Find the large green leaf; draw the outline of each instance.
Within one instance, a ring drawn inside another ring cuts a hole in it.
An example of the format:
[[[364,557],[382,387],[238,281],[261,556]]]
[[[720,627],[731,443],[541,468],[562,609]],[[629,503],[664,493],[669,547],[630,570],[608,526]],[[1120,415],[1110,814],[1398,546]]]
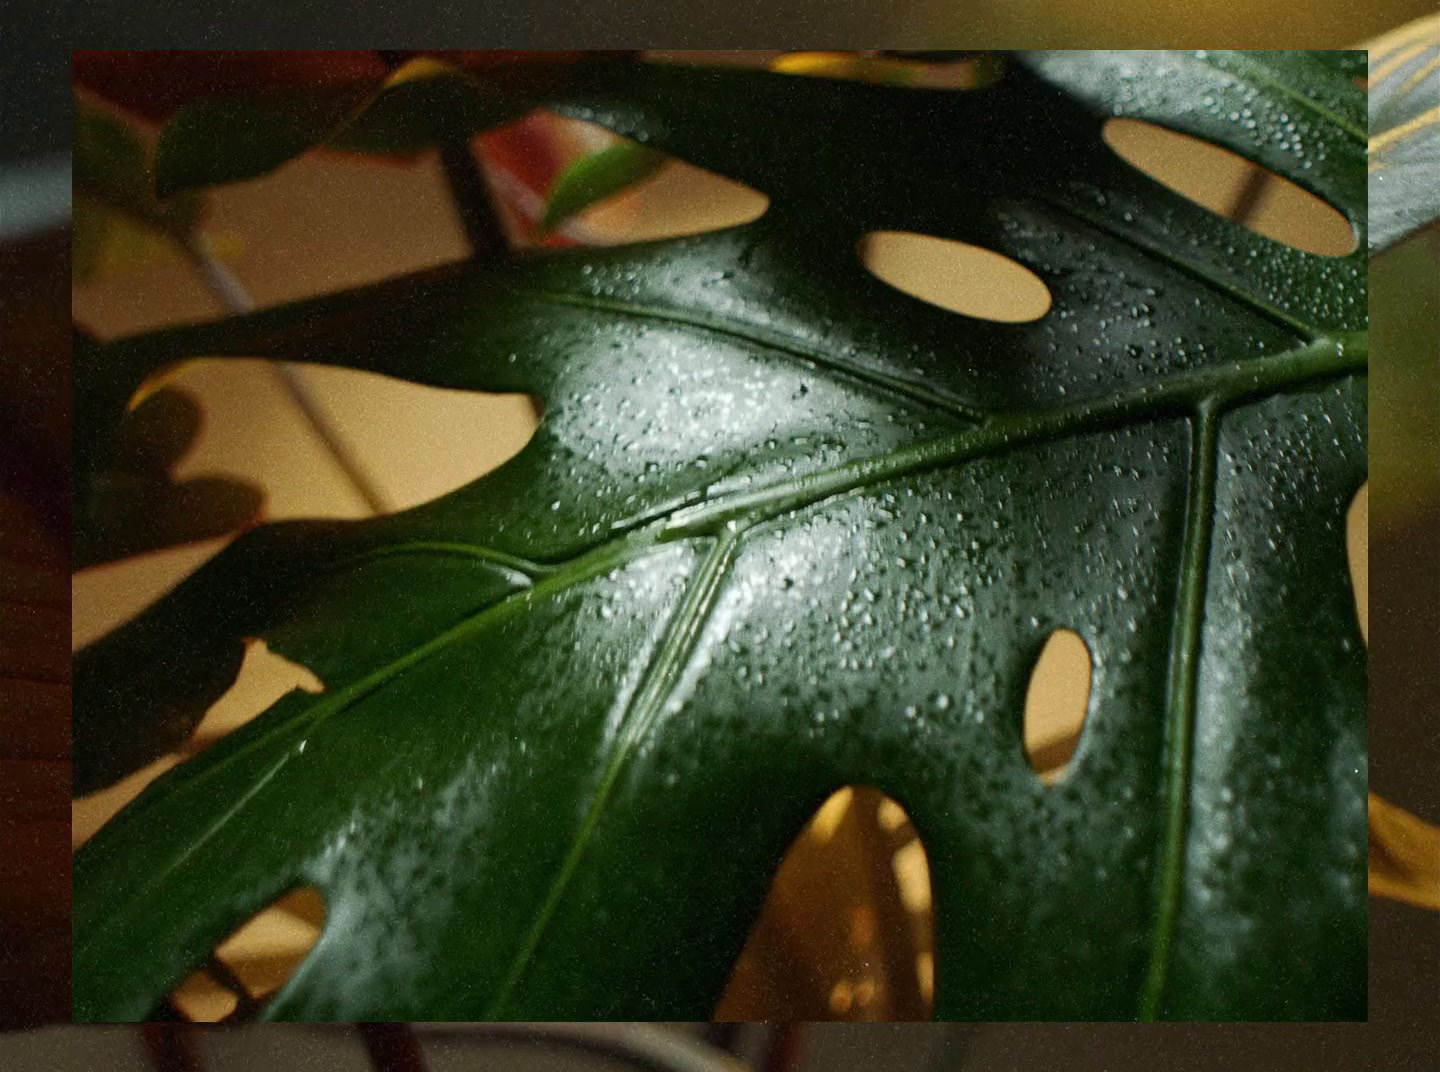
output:
[[[329,906],[320,942],[265,1012],[272,1019],[682,1019],[708,1016],[787,844],[832,789],[870,783],[902,802],[926,841],[936,901],[937,1016],[982,1019],[1324,1019],[1365,1017],[1366,660],[1346,574],[1343,514],[1365,476],[1365,254],[1324,258],[1281,246],[1210,214],[1129,168],[1100,139],[1109,115],[1141,117],[1217,142],[1311,189],[1364,229],[1365,98],[1339,66],[1307,53],[1065,52],[1024,55],[993,88],[949,93],[729,70],[593,65],[551,106],[764,190],[772,207],[758,222],[726,232],[622,248],[555,253],[494,270],[466,264],[210,325],[180,328],[106,347],[76,373],[114,401],[161,364],[190,354],[264,355],[348,365],[451,388],[536,392],[547,405],[535,439],[500,471],[427,505],[382,520],[272,524],[249,534],[136,621],[77,656],[77,776],[113,778],[95,732],[118,727],[159,747],[186,731],[234,673],[247,636],[315,670],[326,691],[295,694],[156,783],[76,856],[75,1015],[100,1020],[140,1018],[234,926],[297,883],[318,886]],[[855,246],[865,232],[900,229],[962,240],[1010,255],[1045,280],[1054,305],[1033,324],[971,321],[892,290],[861,268]],[[1028,677],[1048,634],[1060,626],[1080,632],[1095,663],[1087,723],[1065,779],[1046,787],[1026,764],[1020,728]]]
[[[1369,51],[1370,188],[1369,211],[1369,241],[1371,253],[1379,253],[1416,230],[1440,219],[1440,14],[1420,19],[1373,42]]]

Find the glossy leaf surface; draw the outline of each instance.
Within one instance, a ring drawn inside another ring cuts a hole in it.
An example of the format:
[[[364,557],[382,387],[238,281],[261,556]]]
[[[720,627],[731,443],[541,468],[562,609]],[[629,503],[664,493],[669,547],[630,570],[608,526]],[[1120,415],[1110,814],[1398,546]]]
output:
[[[491,271],[468,265],[107,347],[85,371],[116,404],[155,367],[191,354],[263,355],[348,365],[446,387],[535,392],[547,405],[537,437],[502,470],[433,503],[381,520],[270,525],[249,534],[142,617],[77,657],[76,737],[117,718],[158,739],[196,718],[233,675],[245,636],[315,670],[326,691],[298,693],[160,780],[77,855],[74,970],[77,1018],[139,1019],[226,933],[289,887],[315,885],[328,904],[320,942],[265,1012],[272,1019],[678,1019],[708,1017],[788,842],[835,787],[872,784],[901,803],[923,837],[935,884],[937,1016],[964,1019],[1332,1019],[1365,1017],[1365,655],[1346,575],[1343,516],[1365,473],[1365,259],[1298,253],[1210,214],[1127,167],[1100,139],[1110,115],[1132,115],[1211,139],[1304,185],[1364,227],[1364,96],[1346,73],[1307,54],[1073,52],[1025,55],[991,88],[951,93],[739,71],[592,65],[550,106],[763,190],[772,206],[762,219],[732,231],[622,248],[555,253]],[[1037,274],[1053,295],[1050,313],[1030,324],[975,322],[898,293],[863,270],[856,241],[878,229],[934,234],[1001,252]],[[1026,682],[1048,635],[1063,626],[1085,639],[1095,667],[1085,728],[1065,778],[1046,787],[1025,760],[1021,724]]]

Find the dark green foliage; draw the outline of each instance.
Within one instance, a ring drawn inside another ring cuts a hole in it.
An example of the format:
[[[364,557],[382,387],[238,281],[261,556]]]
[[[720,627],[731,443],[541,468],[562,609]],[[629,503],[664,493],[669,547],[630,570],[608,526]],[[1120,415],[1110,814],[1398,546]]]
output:
[[[547,408],[537,437],[502,470],[414,511],[356,523],[284,523],[255,530],[132,624],[77,656],[77,764],[106,778],[105,729],[167,748],[224,688],[248,636],[315,670],[327,691],[291,694],[242,730],[160,779],[75,859],[76,1018],[140,1019],[230,930],[292,886],[313,883],[328,901],[325,933],[265,1015],[293,1020],[691,1019],[709,1016],[785,847],[828,793],[844,784],[874,784],[904,805],[925,840],[935,885],[938,1017],[969,1019],[1364,1019],[1365,1009],[1366,660],[1346,574],[1344,514],[1366,473],[1365,251],[1330,259],[1287,249],[1206,212],[1127,167],[1100,140],[1109,115],[1141,117],[1221,143],[1316,193],[1364,228],[1365,97],[1342,68],[1306,53],[1070,53],[1022,55],[997,85],[970,93],[916,90],[749,72],[593,64],[551,106],[759,188],[772,199],[764,218],[729,232],[614,249],[555,253],[492,270],[465,265],[283,308],[112,344],[92,368],[102,411],[159,365],[193,354],[272,356],[370,369],[432,385],[538,393]],[[1029,325],[970,321],[891,290],[861,268],[855,244],[880,228],[932,233],[1006,253],[1045,280],[1053,309]],[[1028,767],[1021,744],[1022,701],[1037,653],[1056,627],[1079,631],[1095,662],[1089,716],[1067,778],[1046,788]]]

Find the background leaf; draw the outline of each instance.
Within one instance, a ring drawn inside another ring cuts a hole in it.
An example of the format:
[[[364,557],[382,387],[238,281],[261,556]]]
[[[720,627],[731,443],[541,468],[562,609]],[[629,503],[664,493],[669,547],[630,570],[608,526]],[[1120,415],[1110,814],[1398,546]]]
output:
[[[401,65],[378,86],[355,83],[322,85],[300,90],[197,99],[178,110],[163,127],[157,151],[157,183],[162,194],[260,177],[315,146],[377,154],[408,154],[451,140],[459,140],[519,117],[533,105],[534,95],[564,84],[569,77],[565,62],[514,62],[498,70],[473,75],[441,60],[421,55]]]
[[[156,186],[160,196],[258,177],[294,158],[332,134],[374,91],[358,86],[327,86],[314,89],[198,100],[182,107],[162,128],[157,146]]]
[[[1440,216],[1440,105],[1440,14],[1421,19],[1370,43],[1370,87],[1370,252],[1379,253]]]

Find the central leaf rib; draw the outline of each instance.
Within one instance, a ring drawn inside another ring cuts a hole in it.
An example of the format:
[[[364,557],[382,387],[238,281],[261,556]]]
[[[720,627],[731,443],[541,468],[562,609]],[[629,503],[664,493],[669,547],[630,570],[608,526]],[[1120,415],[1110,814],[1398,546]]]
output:
[[[663,709],[702,632],[734,554],[742,530],[735,525],[718,538],[698,570],[671,622],[652,662],[617,728],[609,757],[589,809],[497,993],[486,1010],[485,1020],[500,1020],[505,1007],[527,969],[569,885],[629,756]]]
[[[939,468],[1006,449],[1013,449],[1127,424],[1138,424],[1177,414],[1189,415],[1205,404],[1222,409],[1246,399],[1279,392],[1315,381],[1364,373],[1369,352],[1363,334],[1324,339],[1277,355],[1233,362],[1172,376],[1166,381],[1042,411],[995,415],[979,426],[750,491],[675,510],[663,523],[662,540],[715,532],[718,526],[737,520],[764,520],[876,482]]]
[[[1141,1001],[1140,1020],[1157,1020],[1164,990],[1181,895],[1189,803],[1189,787],[1193,741],[1195,694],[1215,494],[1218,413],[1214,403],[1202,403],[1191,423],[1191,454],[1176,622],[1172,638],[1166,712],[1168,761],[1165,771],[1164,832],[1150,963]]]

